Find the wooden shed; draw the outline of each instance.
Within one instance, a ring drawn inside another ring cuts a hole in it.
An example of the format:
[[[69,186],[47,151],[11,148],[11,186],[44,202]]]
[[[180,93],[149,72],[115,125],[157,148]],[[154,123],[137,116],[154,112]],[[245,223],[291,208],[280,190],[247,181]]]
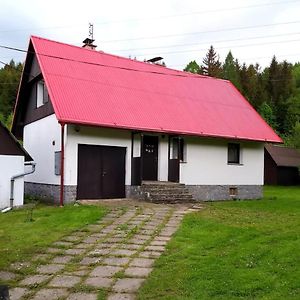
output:
[[[268,185],[295,185],[300,184],[299,167],[300,169],[300,152],[293,148],[269,144],[265,146],[265,150],[264,179],[264,183]]]

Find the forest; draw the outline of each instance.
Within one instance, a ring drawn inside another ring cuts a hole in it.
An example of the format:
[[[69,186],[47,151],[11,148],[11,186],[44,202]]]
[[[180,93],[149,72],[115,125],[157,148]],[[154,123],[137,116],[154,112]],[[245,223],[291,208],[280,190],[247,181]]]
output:
[[[184,71],[230,80],[273,129],[281,136],[286,145],[295,147],[300,149],[300,63],[292,64],[286,61],[279,62],[274,55],[269,66],[262,68],[258,63],[247,65],[236,60],[230,50],[227,55],[224,62],[221,62],[213,46],[211,46],[200,64],[195,60],[188,63]],[[9,64],[5,64],[0,70],[0,121],[10,129],[12,119],[14,106],[20,78],[22,73],[23,63],[15,63],[12,59]]]

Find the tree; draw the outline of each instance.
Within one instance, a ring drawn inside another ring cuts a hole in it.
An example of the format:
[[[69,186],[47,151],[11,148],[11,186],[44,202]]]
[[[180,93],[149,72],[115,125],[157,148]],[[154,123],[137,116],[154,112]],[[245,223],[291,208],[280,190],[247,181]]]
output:
[[[0,112],[6,120],[12,112],[14,106],[17,93],[18,85],[20,80],[21,72],[23,67],[21,63],[16,64],[12,59],[9,64],[4,66],[0,71]]]
[[[196,74],[202,74],[202,71],[201,66],[199,66],[197,62],[195,60],[190,62],[189,63],[184,69],[185,72],[188,72]]]
[[[259,108],[258,111],[262,118],[274,129],[276,129],[277,128],[276,117],[271,106],[268,103],[264,102],[263,102]]]
[[[203,60],[203,74],[206,75],[220,78],[222,73],[221,62],[219,61],[219,57],[212,46],[211,46],[208,51],[205,58]]]
[[[230,50],[225,59],[225,63],[223,64],[222,77],[223,78],[229,80],[234,84],[236,88],[241,89],[240,77],[239,70],[239,65],[237,59],[236,62]]]

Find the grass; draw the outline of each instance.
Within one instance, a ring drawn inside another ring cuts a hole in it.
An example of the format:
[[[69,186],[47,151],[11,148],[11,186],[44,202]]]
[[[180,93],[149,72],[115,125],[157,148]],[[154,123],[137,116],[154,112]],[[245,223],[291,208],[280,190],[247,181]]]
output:
[[[300,187],[265,187],[265,199],[254,201],[235,201],[212,203],[205,204],[205,209],[197,213],[190,214],[185,217],[179,230],[169,244],[166,253],[157,260],[153,271],[139,292],[138,299],[300,299],[300,253]]]
[[[106,212],[105,208],[97,206],[79,206],[67,205],[63,207],[58,207],[39,205],[33,210],[32,221],[29,221],[30,217],[30,209],[23,209],[15,210],[5,214],[0,214],[0,270],[4,270],[13,262],[27,260],[35,254],[41,251],[63,236],[83,227],[88,224],[98,221]]]

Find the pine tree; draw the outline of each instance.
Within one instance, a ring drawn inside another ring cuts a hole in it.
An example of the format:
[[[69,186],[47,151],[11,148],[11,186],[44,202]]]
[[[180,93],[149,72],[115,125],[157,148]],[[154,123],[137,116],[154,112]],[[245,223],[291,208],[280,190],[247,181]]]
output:
[[[227,56],[226,57],[224,65],[223,63],[222,78],[229,80],[239,89],[241,89],[240,77],[239,70],[239,65],[237,59],[236,62],[230,50]]]
[[[211,46],[208,51],[205,58],[203,60],[203,74],[206,75],[220,78],[222,73],[221,62],[219,61],[219,57],[212,46]]]
[[[202,72],[201,68],[195,60],[193,61],[191,61],[184,69],[184,71],[189,72],[196,74],[202,74]]]

